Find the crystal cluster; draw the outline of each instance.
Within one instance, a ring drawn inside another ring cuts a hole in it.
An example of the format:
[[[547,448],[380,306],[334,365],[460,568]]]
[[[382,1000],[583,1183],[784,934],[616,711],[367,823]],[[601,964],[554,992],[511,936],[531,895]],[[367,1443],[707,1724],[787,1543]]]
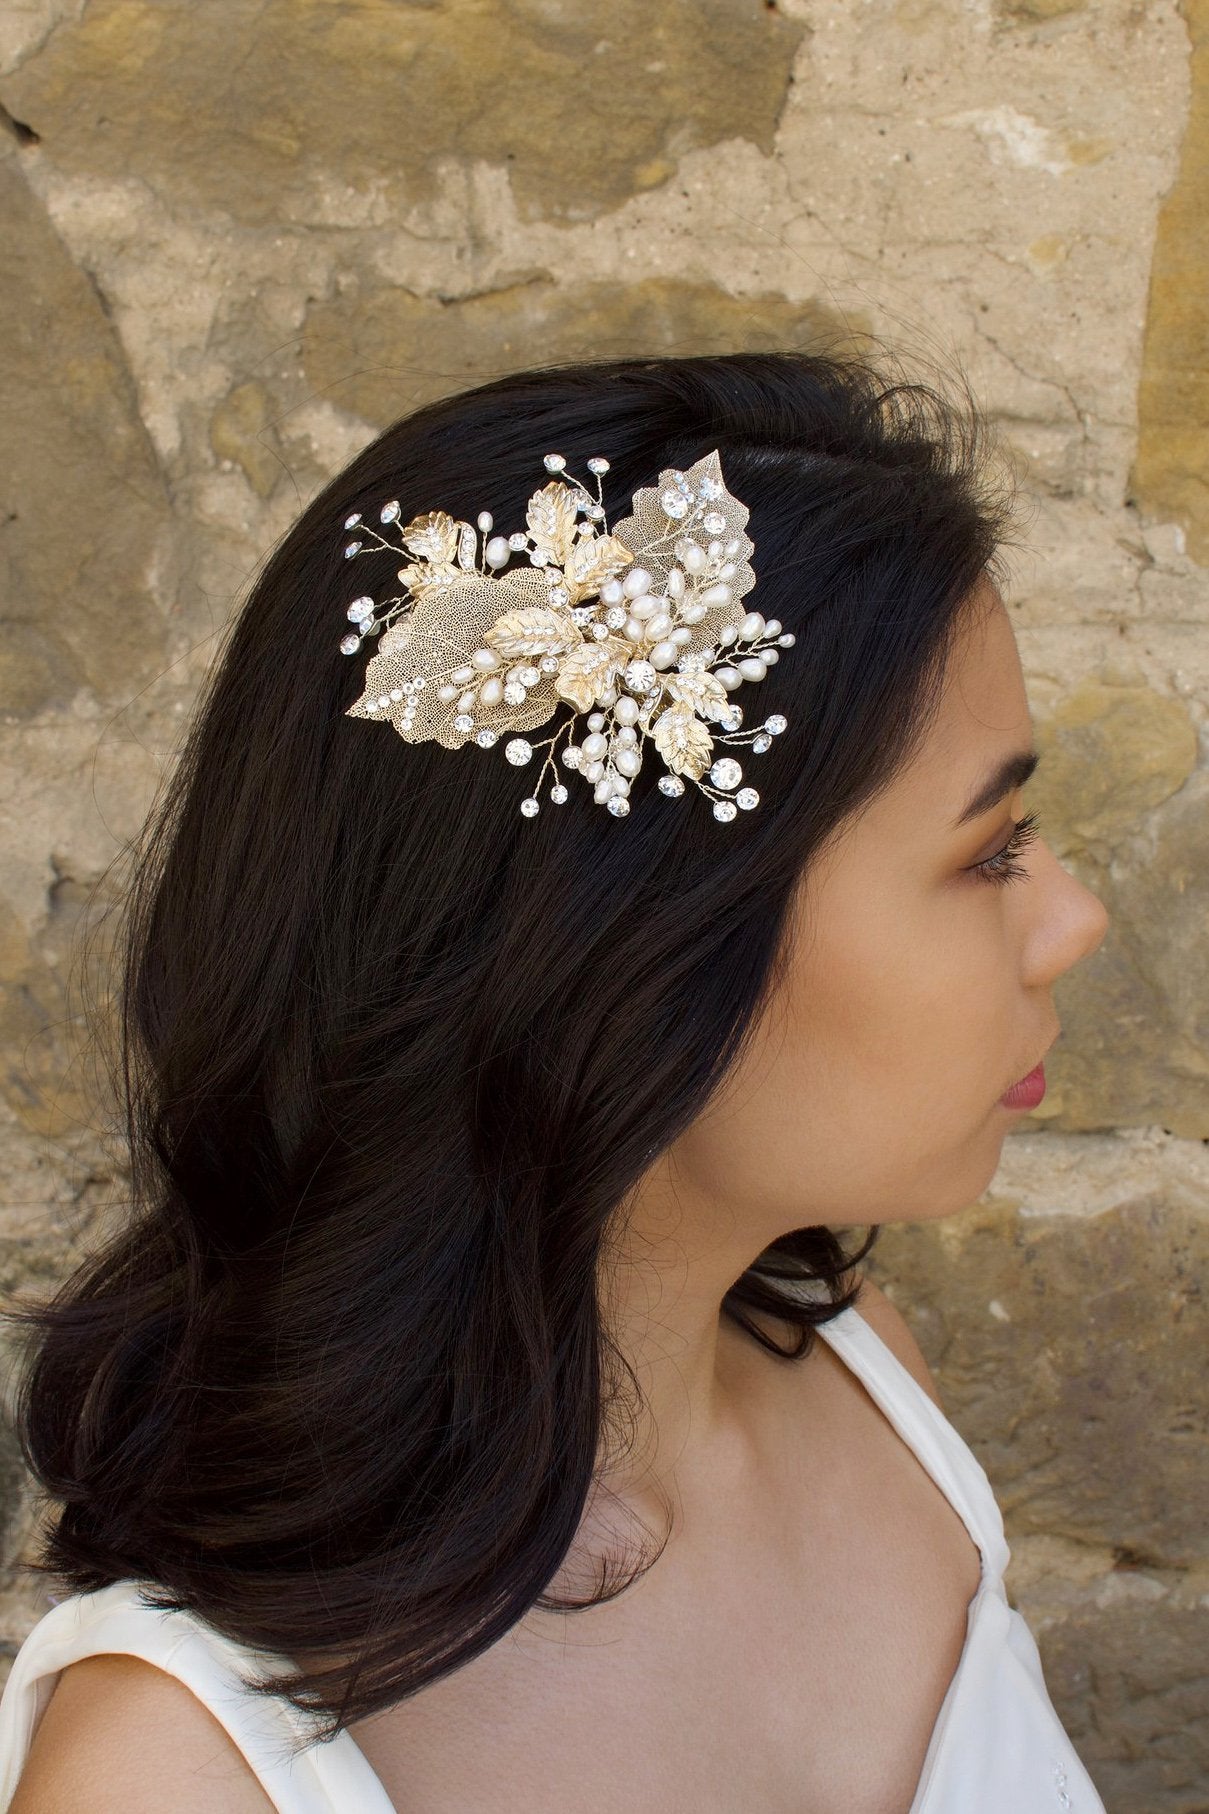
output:
[[[547,798],[560,805],[569,797],[555,762],[555,746],[566,733],[560,764],[592,785],[594,800],[622,818],[649,738],[666,767],[657,784],[665,795],[682,796],[687,778],[712,800],[715,818],[726,821],[759,803],[738,762],[715,746],[744,743],[759,755],[787,725],[779,713],[741,733],[743,710],[729,696],[744,681],[761,680],[795,637],[738,602],[754,584],[746,508],[727,491],[716,449],[684,472],[669,468],[632,499],[631,515],[608,530],[602,498],[603,457],[588,460],[597,491],[568,475],[562,455],[544,457],[550,481],[529,499],[526,532],[498,535],[490,512],[479,513],[476,527],[436,510],[414,518],[390,542],[356,513],[346,518],[346,558],[385,550],[408,557],[397,575],[405,591],[379,605],[367,594],[352,600],[342,650],[353,655],[369,637],[379,641],[351,715],[384,719],[409,741],[436,740],[453,749],[470,740],[489,749],[505,734],[504,757],[519,768],[547,750],[537,781],[519,810],[533,817],[547,769],[554,775]],[[562,703],[573,709],[550,737],[536,744],[520,733],[546,723]],[[398,522],[401,507],[391,500],[377,513],[384,527]]]

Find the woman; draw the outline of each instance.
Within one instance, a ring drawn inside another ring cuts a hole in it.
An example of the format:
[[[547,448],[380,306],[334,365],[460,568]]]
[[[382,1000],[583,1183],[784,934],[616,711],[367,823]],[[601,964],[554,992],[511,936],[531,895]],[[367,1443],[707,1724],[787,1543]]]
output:
[[[67,1590],[22,1647],[0,1709],[6,1796],[15,1814],[60,1810],[603,1810],[991,1814],[1102,1807],[1047,1698],[1034,1642],[1003,1592],[1003,1530],[987,1478],[948,1421],[907,1324],[858,1269],[881,1223],[948,1217],[979,1198],[1057,1032],[1053,985],[1102,941],[1104,909],[1049,853],[1019,799],[1034,760],[1022,672],[998,579],[1012,501],[975,408],[847,352],[607,362],[520,374],[430,406],[385,432],[306,509],[253,586],[145,849],[131,894],[123,1034],[136,1217],[45,1312],[19,1406],[26,1458],[59,1509],[39,1564]],[[554,731],[537,781],[526,733]]]

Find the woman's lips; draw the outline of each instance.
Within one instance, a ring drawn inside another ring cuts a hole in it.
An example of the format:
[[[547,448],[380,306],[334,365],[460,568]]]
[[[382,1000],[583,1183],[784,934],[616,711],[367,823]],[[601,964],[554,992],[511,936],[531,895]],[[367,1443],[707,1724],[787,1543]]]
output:
[[[1034,1069],[1012,1086],[999,1100],[1006,1108],[1028,1110],[1036,1107],[1044,1097],[1046,1085],[1043,1063],[1039,1063]]]

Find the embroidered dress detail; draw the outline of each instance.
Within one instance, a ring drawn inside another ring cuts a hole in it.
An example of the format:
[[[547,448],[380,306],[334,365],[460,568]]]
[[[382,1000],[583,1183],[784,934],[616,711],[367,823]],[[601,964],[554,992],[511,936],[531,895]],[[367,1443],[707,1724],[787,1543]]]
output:
[[[1021,1614],[1009,1606],[1002,1577],[1010,1557],[998,1506],[986,1474],[958,1431],[855,1307],[819,1327],[818,1333],[848,1366],[951,1503],[980,1551],[982,1578],[969,1607],[964,1648],[933,1729],[910,1814],[1107,1814],[1049,1699],[1037,1646]],[[137,1582],[123,1580],[91,1594],[67,1596],[34,1626],[17,1654],[0,1702],[0,1814],[8,1809],[39,1721],[63,1667],[87,1655],[114,1651],[139,1656],[178,1677],[210,1709],[243,1753],[278,1814],[396,1814],[391,1800],[349,1731],[291,1756],[289,1744],[301,1730],[301,1716],[284,1700],[248,1696],[239,1675],[281,1673],[290,1667],[284,1658],[238,1646],[192,1613],[151,1608],[140,1596]]]

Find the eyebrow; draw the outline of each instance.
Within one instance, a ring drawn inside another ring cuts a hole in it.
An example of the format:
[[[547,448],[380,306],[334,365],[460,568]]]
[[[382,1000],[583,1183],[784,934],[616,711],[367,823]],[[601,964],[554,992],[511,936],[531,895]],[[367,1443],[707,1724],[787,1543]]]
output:
[[[953,825],[956,830],[989,811],[1011,793],[1024,786],[1034,773],[1041,758],[1039,750],[1017,753],[1004,760],[990,775],[968,803]]]

